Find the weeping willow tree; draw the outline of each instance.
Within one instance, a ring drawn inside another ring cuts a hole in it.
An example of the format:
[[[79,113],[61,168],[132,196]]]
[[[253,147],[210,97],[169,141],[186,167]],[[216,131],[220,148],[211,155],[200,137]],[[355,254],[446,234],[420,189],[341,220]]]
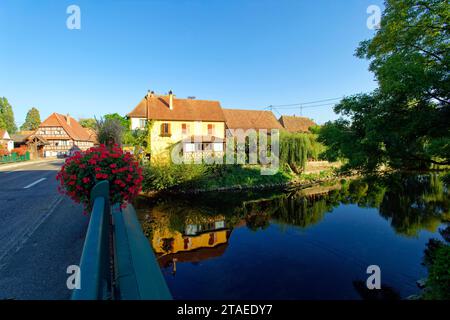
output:
[[[312,134],[292,133],[288,133],[284,132],[280,134],[280,163],[289,166],[290,169],[296,173],[300,173],[305,167],[307,160],[319,160],[321,154],[324,150],[324,146],[317,141],[317,136]]]
[[[323,159],[322,155],[326,148],[322,143],[318,142],[318,134],[300,134],[302,135],[309,140],[309,145],[308,152],[307,156],[308,160],[321,160]]]

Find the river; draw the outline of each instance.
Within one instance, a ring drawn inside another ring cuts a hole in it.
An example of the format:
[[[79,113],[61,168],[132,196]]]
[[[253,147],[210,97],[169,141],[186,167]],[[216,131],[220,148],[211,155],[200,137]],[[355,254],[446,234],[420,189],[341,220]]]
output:
[[[169,196],[156,199],[139,199],[135,205],[145,233],[151,243],[170,290],[175,299],[402,299],[421,292],[415,281],[427,277],[427,271],[422,263],[427,243],[432,238],[443,240],[442,230],[449,226],[449,191],[436,174],[407,175],[395,174],[384,178],[347,180],[306,189],[236,193],[209,193],[193,196]],[[373,264],[380,268],[382,290],[368,290],[366,284],[367,268]]]

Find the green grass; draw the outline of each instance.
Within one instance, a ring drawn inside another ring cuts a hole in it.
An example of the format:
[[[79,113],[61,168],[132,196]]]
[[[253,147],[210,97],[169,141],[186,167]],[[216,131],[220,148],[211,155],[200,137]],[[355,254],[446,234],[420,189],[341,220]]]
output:
[[[306,173],[308,174],[303,173],[298,175],[298,181],[310,181],[308,182],[326,179],[330,178],[335,177],[335,174],[333,170],[322,170],[324,171],[320,171],[320,173]]]
[[[162,164],[158,165],[147,165],[144,169],[143,192],[167,190],[190,190],[194,189],[213,190],[221,188],[244,187],[252,187],[264,185],[271,185],[289,182],[293,177],[291,174],[280,171],[273,175],[261,175],[261,166],[255,165],[250,166],[228,165],[182,164],[178,165],[170,164]]]

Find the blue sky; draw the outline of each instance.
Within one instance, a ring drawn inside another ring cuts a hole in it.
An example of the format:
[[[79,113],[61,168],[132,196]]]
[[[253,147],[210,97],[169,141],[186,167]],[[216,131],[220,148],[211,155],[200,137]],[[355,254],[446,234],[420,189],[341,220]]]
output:
[[[299,0],[295,1],[233,0],[124,1],[42,0],[38,1],[2,0],[0,6],[0,96],[6,96],[14,108],[16,122],[21,125],[28,109],[34,106],[40,110],[42,120],[52,112],[69,113],[75,117],[91,117],[116,112],[126,115],[150,89],[158,93],[166,93],[171,88],[178,97],[194,96],[200,99],[219,100],[224,108],[262,109],[270,105],[281,105],[327,99],[373,90],[376,85],[372,74],[367,70],[368,63],[353,56],[359,41],[373,37],[374,31],[367,28],[367,7],[373,4],[382,6],[382,0]],[[303,114],[321,123],[336,118],[330,106],[304,109]],[[67,6],[77,4],[81,10],[81,30],[69,30],[66,26]],[[276,108],[274,114],[300,114],[299,107],[291,108]]]

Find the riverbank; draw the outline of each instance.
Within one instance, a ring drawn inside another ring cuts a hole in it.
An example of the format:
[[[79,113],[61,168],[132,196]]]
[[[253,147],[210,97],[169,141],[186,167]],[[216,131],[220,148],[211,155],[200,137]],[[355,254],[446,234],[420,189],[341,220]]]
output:
[[[292,171],[282,170],[273,175],[261,175],[261,167],[257,166],[233,166],[211,167],[205,168],[201,166],[192,167],[190,166],[184,166],[181,168],[171,169],[164,172],[158,171],[150,172],[145,173],[143,195],[150,197],[155,197],[161,194],[170,194],[174,195],[179,194],[197,194],[211,192],[238,192],[246,190],[261,190],[276,189],[305,188],[324,183],[335,183],[343,178],[347,178],[350,176],[340,176],[336,174],[335,168],[330,166],[325,170],[308,173],[295,174]]]
[[[349,178],[362,177],[358,172],[344,173],[339,171],[340,163],[331,163],[324,161],[313,161],[307,163],[302,173],[297,174],[288,168],[281,167],[274,175],[263,175],[259,165],[213,165],[195,164],[185,165],[161,165],[144,168],[143,195],[153,197],[161,193],[180,194],[196,194],[208,192],[237,192],[245,190],[285,189],[292,188],[304,188],[327,182],[330,183]],[[382,177],[387,175],[404,173],[417,174],[438,172],[434,169],[426,172],[390,170],[385,169],[367,177]],[[444,173],[442,178],[446,185],[450,181],[449,174]]]

